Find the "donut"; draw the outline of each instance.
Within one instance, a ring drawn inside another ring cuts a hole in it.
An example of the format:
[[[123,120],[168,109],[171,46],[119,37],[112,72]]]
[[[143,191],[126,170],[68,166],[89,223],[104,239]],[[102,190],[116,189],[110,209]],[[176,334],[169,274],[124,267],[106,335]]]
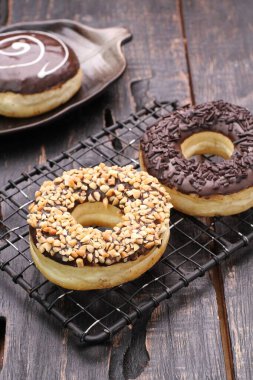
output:
[[[170,198],[163,186],[154,178],[145,172],[138,172],[132,166],[120,167],[115,166],[109,167],[101,164],[93,168],[81,168],[64,172],[62,176],[50,181],[44,182],[39,191],[35,192],[35,202],[30,205],[28,219],[31,255],[36,266],[47,279],[63,288],[79,290],[110,288],[128,281],[135,279],[152,267],[164,253],[169,239]],[[92,226],[107,227],[104,231]]]
[[[158,179],[160,183],[164,185],[171,197],[171,202],[176,209],[189,215],[211,217],[237,214],[253,207],[253,116],[247,109],[220,100],[205,103],[191,107],[187,106],[180,109],[159,120],[144,133],[140,143],[140,164],[142,169]],[[196,155],[213,154],[223,157],[215,162],[204,156]]]
[[[44,113],[57,107],[66,102],[80,89],[82,81],[82,71],[77,57],[73,50],[60,39],[54,35],[46,32],[38,31],[23,31],[8,32],[0,34],[0,114],[9,117],[21,118],[24,117],[30,117]]]

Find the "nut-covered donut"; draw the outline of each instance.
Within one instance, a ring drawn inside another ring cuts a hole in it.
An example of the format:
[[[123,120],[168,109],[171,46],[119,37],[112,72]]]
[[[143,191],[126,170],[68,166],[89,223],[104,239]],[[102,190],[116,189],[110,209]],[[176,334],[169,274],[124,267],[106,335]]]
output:
[[[29,208],[28,222],[30,226],[30,244],[32,256],[37,267],[49,280],[63,287],[71,289],[94,289],[111,287],[138,277],[156,263],[164,252],[169,238],[170,197],[157,180],[145,172],[137,172],[132,166],[120,167],[109,167],[102,164],[93,168],[73,169],[52,181],[46,181],[35,194],[35,201]],[[93,225],[112,227],[104,231],[91,227],[84,227]]]
[[[148,129],[141,140],[140,148],[140,160],[142,169],[154,176],[164,185],[171,196],[172,203],[175,208],[187,214],[201,216],[230,215],[242,212],[253,206],[253,116],[248,110],[242,107],[230,104],[220,100],[189,107],[184,107],[170,114]],[[225,160],[213,162],[207,158],[194,155],[213,154],[221,156]]]

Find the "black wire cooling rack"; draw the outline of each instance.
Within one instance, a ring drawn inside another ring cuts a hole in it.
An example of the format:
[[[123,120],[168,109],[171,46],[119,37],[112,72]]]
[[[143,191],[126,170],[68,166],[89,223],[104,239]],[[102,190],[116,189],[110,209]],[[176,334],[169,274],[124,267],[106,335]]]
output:
[[[161,260],[148,272],[134,281],[111,289],[85,292],[64,290],[45,280],[35,267],[29,252],[28,231],[26,220],[28,205],[32,202],[34,193],[46,179],[53,179],[64,171],[83,166],[94,166],[102,162],[108,165],[116,164],[121,166],[131,164],[139,168],[138,157],[139,140],[145,129],[161,117],[175,109],[176,103],[163,102],[159,103],[155,102],[152,106],[146,107],[123,122],[118,122],[114,125],[80,143],[73,148],[50,160],[45,165],[37,166],[28,173],[24,173],[15,180],[9,180],[8,184],[0,191],[2,220],[0,224],[0,269],[4,271],[32,297],[42,305],[47,312],[55,316],[64,326],[69,328],[82,342],[91,343],[102,341],[111,337],[125,325],[130,324],[148,310],[157,306],[163,301],[204,273],[238,249],[248,244],[253,236],[253,210],[232,217],[214,218],[210,224],[206,225],[201,221],[173,210],[171,220],[171,238],[167,249]]]

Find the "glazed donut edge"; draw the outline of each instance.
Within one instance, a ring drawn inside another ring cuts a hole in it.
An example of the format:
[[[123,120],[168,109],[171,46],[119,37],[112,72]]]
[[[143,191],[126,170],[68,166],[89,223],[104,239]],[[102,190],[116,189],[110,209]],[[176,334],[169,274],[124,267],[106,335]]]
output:
[[[205,197],[201,197],[196,194],[185,194],[179,191],[175,188],[170,188],[164,185],[163,186],[171,197],[171,201],[175,209],[191,216],[204,217],[227,216],[238,214],[247,210],[253,206],[253,187],[248,188],[240,191],[236,193],[227,195],[213,195]],[[142,153],[140,151],[140,166],[143,171],[147,171],[142,157]]]
[[[44,91],[40,93],[29,94],[25,94],[10,92],[0,92],[0,114],[7,117],[20,118],[33,117],[50,111],[64,104],[76,94],[79,90],[81,86],[82,82],[83,75],[81,67],[76,74],[72,78],[68,79],[65,83]]]
[[[151,250],[148,254],[139,256],[136,260],[132,261],[118,263],[110,266],[89,266],[81,268],[67,266],[54,261],[44,256],[36,247],[31,238],[30,239],[30,249],[32,257],[36,266],[43,275],[46,278],[53,283],[64,288],[74,290],[92,290],[110,288],[133,280],[139,277],[155,265],[163,255],[168,243],[170,235],[169,227],[162,237],[162,243],[160,247]]]

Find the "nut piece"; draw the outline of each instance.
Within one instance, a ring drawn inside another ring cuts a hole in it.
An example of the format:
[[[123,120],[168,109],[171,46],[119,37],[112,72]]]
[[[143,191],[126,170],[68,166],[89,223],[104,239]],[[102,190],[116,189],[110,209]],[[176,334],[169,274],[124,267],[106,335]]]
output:
[[[107,230],[103,232],[102,231],[102,235],[105,241],[111,241],[111,235],[109,231]]]
[[[97,191],[93,193],[93,196],[97,202],[99,202],[101,197],[99,192]]]
[[[109,186],[107,185],[102,185],[101,187],[100,185],[100,189],[103,193],[107,193],[108,189],[109,191]]]
[[[105,197],[103,200],[103,203],[106,209],[108,206],[108,202],[109,204],[108,200],[109,199]]]
[[[77,258],[76,261],[77,267],[81,268],[85,266],[84,265],[83,259],[79,258]]]
[[[139,199],[141,195],[141,191],[136,189],[133,189],[132,192],[133,196],[135,199]]]

